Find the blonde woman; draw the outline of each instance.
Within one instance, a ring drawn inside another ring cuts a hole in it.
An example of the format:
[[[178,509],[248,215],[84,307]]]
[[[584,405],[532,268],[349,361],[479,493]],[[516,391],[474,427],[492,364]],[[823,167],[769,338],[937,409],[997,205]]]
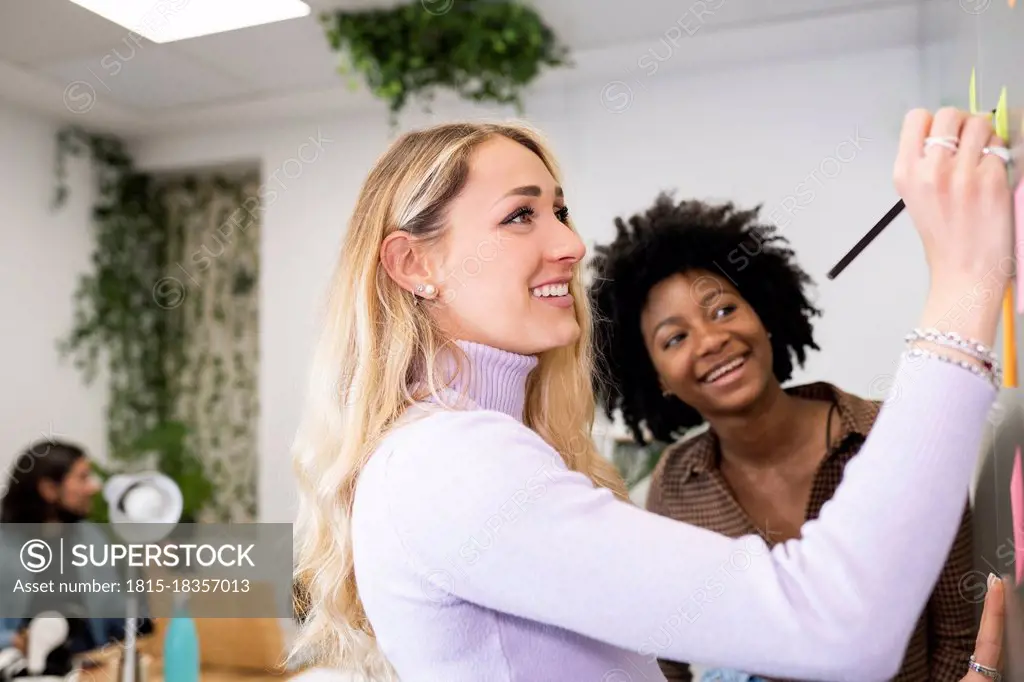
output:
[[[570,220],[554,158],[535,133],[525,127],[468,123],[443,125],[403,136],[380,158],[365,182],[343,245],[312,370],[311,396],[294,454],[301,488],[298,578],[308,589],[307,619],[299,643],[319,664],[344,666],[380,681],[398,676],[404,682],[634,682],[663,680],[656,659],[695,660],[770,676],[822,680],[881,680],[894,675],[956,532],[998,376],[975,348],[958,345],[956,334],[987,347],[993,343],[1011,247],[1008,181],[1004,162],[986,148],[997,143],[989,122],[948,108],[934,115],[917,109],[906,117],[895,168],[896,184],[921,237],[931,272],[931,289],[918,326],[943,329],[932,341],[914,340],[896,375],[901,398],[884,406],[867,443],[818,519],[803,526],[801,538],[770,549],[758,535],[734,539],[647,512],[628,503],[622,482],[592,444],[591,322],[578,271],[585,249]],[[984,286],[996,295],[976,297],[969,311],[956,308],[965,295]],[[996,665],[992,646],[978,650],[980,664]]]

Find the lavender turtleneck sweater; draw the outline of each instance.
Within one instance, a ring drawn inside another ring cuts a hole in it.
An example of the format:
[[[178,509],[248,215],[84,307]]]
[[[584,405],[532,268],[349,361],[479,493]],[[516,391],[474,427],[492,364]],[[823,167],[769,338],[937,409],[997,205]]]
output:
[[[816,680],[883,680],[895,674],[915,624],[936,581],[960,521],[987,414],[997,393],[990,384],[963,369],[935,360],[903,361],[896,376],[899,398],[886,404],[859,455],[846,467],[844,481],[816,520],[804,524],[801,538],[769,549],[758,535],[734,539],[646,512],[594,487],[584,475],[567,470],[557,452],[522,422],[526,380],[537,359],[460,341],[472,361],[472,374],[462,383],[473,403],[452,411],[430,403],[414,406],[375,451],[358,481],[352,527],[357,585],[380,646],[404,682],[663,682],[657,657],[733,668],[769,676]]]

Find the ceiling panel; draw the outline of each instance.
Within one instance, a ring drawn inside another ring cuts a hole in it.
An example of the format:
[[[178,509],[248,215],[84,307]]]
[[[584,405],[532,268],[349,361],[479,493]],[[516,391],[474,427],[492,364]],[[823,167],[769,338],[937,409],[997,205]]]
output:
[[[0,58],[18,65],[33,65],[41,61],[54,61],[72,58],[91,53],[102,53],[120,44],[130,35],[126,29],[82,8],[67,0],[0,0]]]
[[[39,71],[66,84],[79,83],[79,90],[91,88],[97,100],[109,98],[119,104],[142,109],[152,109],[177,106],[210,100],[226,100],[256,92],[256,88],[164,46],[147,44],[133,52],[125,50],[113,55],[108,53],[46,66]]]
[[[339,9],[347,11],[356,11],[370,9],[387,8],[400,5],[409,0],[304,0],[311,8],[314,14],[324,11]]]
[[[628,2],[624,0],[535,0],[532,4],[537,7],[544,19],[569,45],[578,50],[605,47],[627,43],[657,42],[663,38],[680,42],[705,30],[748,26],[782,19],[819,16],[839,13],[862,12],[891,6],[919,4],[922,0],[759,0],[642,1]]]
[[[753,23],[804,13],[818,14],[840,11],[867,11],[880,6],[918,3],[923,0],[735,0],[704,0],[697,2],[670,0],[534,0],[530,2],[571,47],[578,50],[659,39],[676,26],[692,27],[698,24],[717,27]],[[112,50],[130,40],[128,31],[66,0],[0,0],[0,58],[22,65],[66,60]],[[355,10],[390,6],[411,0],[306,0],[314,11],[309,17],[184,41],[172,44],[218,54],[221,59],[228,53],[252,55],[252,49],[241,50],[242,46],[266,49],[265,42],[274,41],[274,56],[291,60],[290,45],[306,44],[312,38],[319,13],[333,9]],[[451,3],[459,0],[420,0],[426,3]],[[698,16],[701,7],[708,9],[704,16]],[[277,42],[283,40],[298,39],[299,43]],[[298,54],[298,59],[317,58]]]
[[[311,16],[277,23],[174,43],[174,49],[241,79],[262,90],[291,90],[325,87],[338,84],[340,77],[336,72],[337,56],[331,52],[322,28],[316,17]]]
[[[415,2],[431,6],[452,2],[455,12],[466,0],[306,0],[314,12],[307,17],[161,45],[135,38],[126,30],[66,0],[0,0],[0,96],[34,103],[41,112],[62,107],[77,116],[81,103],[100,102],[94,112],[113,107],[104,121],[138,120],[139,125],[220,111],[235,117],[255,116],[256,110],[282,118],[297,110],[339,106],[356,96],[344,89],[344,78],[336,72],[337,58],[329,48],[318,19],[321,12],[337,9],[359,10]],[[771,47],[773,33],[791,28],[794,48],[810,49],[818,38],[826,45],[869,45],[878,29],[853,18],[888,14],[877,10],[888,6],[901,15],[901,33],[923,0],[524,0],[534,6],[583,63],[601,58],[623,60],[619,46],[640,55],[664,41],[675,41],[674,53],[687,53],[689,62],[697,63],[696,53],[720,55],[727,38],[768,23],[772,33],[754,31],[754,43],[739,51],[743,59]],[[801,24],[773,24],[800,18],[819,19],[818,26],[840,23],[843,28],[808,37]],[[706,40],[688,40],[696,28]],[[26,80],[35,78],[35,88],[26,87]],[[934,4],[953,0],[926,0]]]

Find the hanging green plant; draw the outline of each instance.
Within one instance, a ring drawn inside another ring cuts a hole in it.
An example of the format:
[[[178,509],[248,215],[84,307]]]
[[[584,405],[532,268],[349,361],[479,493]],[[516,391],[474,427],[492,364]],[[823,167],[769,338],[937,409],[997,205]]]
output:
[[[204,518],[218,523],[249,522],[257,517],[258,470],[255,455],[258,449],[259,265],[260,221],[250,199],[259,195],[261,185],[258,172],[205,174],[165,179],[160,187],[178,252],[186,255],[175,268],[175,274],[189,287],[187,301],[180,308],[183,315],[185,362],[179,375],[177,408],[180,419],[189,425],[189,447],[203,454],[207,473],[216,491],[204,512]]]
[[[75,127],[60,130],[57,142],[57,190],[55,202],[59,208],[67,198],[66,163],[68,156],[89,156],[99,182],[92,218],[95,244],[92,255],[92,271],[82,276],[75,294],[73,329],[57,343],[61,356],[71,356],[89,384],[94,381],[101,363],[109,387],[106,424],[110,467],[96,469],[101,476],[153,464],[173,477],[182,488],[189,505],[185,512],[187,520],[197,516],[212,494],[201,460],[185,445],[187,429],[174,418],[180,392],[179,379],[184,362],[181,306],[186,292],[167,276],[171,265],[181,258],[168,225],[167,212],[152,176],[136,170],[121,141],[114,136],[94,134]],[[96,507],[94,520],[106,521],[106,508],[102,503]]]
[[[533,9],[513,1],[477,0],[443,0],[435,4],[425,0],[392,8],[351,12],[339,11],[325,14],[321,17],[331,49],[341,54],[340,72],[352,76],[361,75],[374,95],[387,101],[392,122],[413,96],[429,104],[438,89],[451,89],[469,101],[513,105],[521,115],[523,108],[521,93],[540,73],[543,67],[571,66],[567,49]]]
[[[89,155],[99,182],[92,218],[95,244],[92,256],[92,270],[83,276],[75,293],[74,324],[69,334],[58,343],[63,356],[74,356],[76,366],[84,372],[87,383],[95,379],[99,362],[103,360],[110,387],[107,421],[110,455],[115,461],[131,458],[132,444],[144,433],[171,416],[174,392],[168,377],[168,351],[175,349],[180,331],[174,306],[154,300],[154,290],[166,273],[169,245],[164,215],[150,176],[136,171],[119,138],[91,133],[72,127],[59,132],[57,167],[58,184],[56,202],[59,207],[67,196],[64,170],[67,156]]]

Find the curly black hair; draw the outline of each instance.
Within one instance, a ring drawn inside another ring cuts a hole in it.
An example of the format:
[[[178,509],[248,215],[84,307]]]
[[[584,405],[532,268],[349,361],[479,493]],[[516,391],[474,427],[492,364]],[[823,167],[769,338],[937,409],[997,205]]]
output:
[[[616,218],[617,237],[609,245],[597,246],[590,266],[594,276],[589,292],[594,313],[596,354],[595,392],[609,419],[618,408],[637,443],[647,444],[643,426],[656,440],[668,443],[704,421],[695,409],[677,399],[664,397],[641,333],[640,317],[651,288],[670,276],[697,270],[720,274],[731,281],[771,333],[774,374],[781,384],[791,377],[794,356],[803,367],[808,349],[816,349],[811,318],[822,314],[808,299],[803,288],[814,282],[795,262],[787,240],[777,233],[775,226],[757,222],[761,204],[750,210],[739,210],[730,202],[714,205],[691,199],[675,203],[667,193],[660,193],[652,207],[627,219]]]

